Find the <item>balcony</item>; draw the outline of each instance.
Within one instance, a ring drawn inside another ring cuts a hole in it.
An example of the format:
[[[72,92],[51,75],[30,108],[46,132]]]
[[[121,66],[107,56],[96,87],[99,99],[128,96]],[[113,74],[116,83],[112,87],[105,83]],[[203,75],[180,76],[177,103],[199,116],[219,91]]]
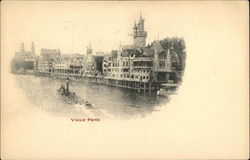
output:
[[[142,61],[146,62],[144,61],[149,62],[150,62],[154,59],[150,57],[137,57],[139,58],[134,58],[133,61],[135,62]]]
[[[152,68],[152,66],[134,66],[135,69],[148,69]]]

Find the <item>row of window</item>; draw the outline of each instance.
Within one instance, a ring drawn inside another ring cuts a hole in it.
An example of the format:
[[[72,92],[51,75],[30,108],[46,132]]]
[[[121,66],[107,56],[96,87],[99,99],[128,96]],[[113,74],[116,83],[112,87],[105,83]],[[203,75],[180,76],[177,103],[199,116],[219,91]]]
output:
[[[148,70],[131,70],[131,72],[136,73],[150,73],[150,71]],[[116,68],[111,68],[113,69],[109,69],[107,70],[105,69],[102,71],[107,72],[105,71],[112,72],[110,71],[114,72],[116,72],[120,71]],[[121,69],[121,72],[129,72],[129,69]]]
[[[145,76],[133,75],[126,75],[120,74],[121,79],[122,78],[129,78],[136,79],[145,80],[149,80],[150,77],[149,76]],[[118,77],[120,75],[117,74],[112,74],[112,77]],[[110,74],[109,75],[110,77]]]
[[[129,66],[129,62],[127,61],[122,61],[122,66],[124,66],[128,67]],[[112,67],[119,67],[119,62],[113,62],[112,65]],[[111,65],[111,63],[108,63],[109,68]],[[106,67],[106,65],[103,66]]]
[[[165,69],[166,64],[165,66],[165,61],[160,61],[159,63],[159,67],[163,69],[164,67]],[[170,64],[167,64],[167,67],[170,67]]]

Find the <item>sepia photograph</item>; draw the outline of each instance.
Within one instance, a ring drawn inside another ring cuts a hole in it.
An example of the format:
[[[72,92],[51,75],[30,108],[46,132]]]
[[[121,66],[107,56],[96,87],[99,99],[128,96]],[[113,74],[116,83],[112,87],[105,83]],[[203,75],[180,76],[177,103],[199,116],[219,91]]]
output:
[[[1,159],[187,159],[249,159],[249,154],[249,22],[248,11],[248,1],[94,1],[1,1]]]
[[[20,48],[16,51],[11,63],[11,73],[15,75],[20,86],[29,97],[32,102],[36,104],[42,109],[49,107],[49,112],[55,112],[52,114],[60,114],[69,115],[69,112],[84,115],[87,110],[99,117],[100,116],[109,116],[104,114],[107,112],[118,118],[122,117],[143,116],[154,111],[156,107],[166,103],[170,99],[170,95],[175,95],[178,87],[181,83],[182,77],[184,73],[186,52],[185,51],[185,42],[183,38],[173,37],[167,37],[160,39],[159,35],[151,42],[147,43],[147,32],[144,26],[145,20],[140,13],[136,19],[134,25],[130,26],[131,32],[125,40],[115,37],[118,33],[104,35],[114,39],[119,39],[120,42],[131,39],[131,43],[122,45],[122,42],[115,49],[104,47],[107,42],[101,39],[96,39],[95,45],[86,44],[86,50],[83,43],[81,46],[74,46],[74,41],[75,33],[73,21],[65,21],[61,22],[62,26],[57,27],[63,28],[63,32],[53,31],[59,33],[57,38],[66,37],[61,40],[68,44],[64,46],[66,53],[55,44],[55,48],[42,48],[35,49],[35,43],[33,40],[29,47],[25,47],[24,43],[20,42]],[[82,39],[82,43],[89,40],[85,36],[84,29],[81,35],[76,37]],[[89,32],[95,32],[95,27],[89,29]],[[75,29],[79,25],[76,20]],[[48,104],[42,102],[47,99]],[[123,29],[116,28],[117,32]],[[74,51],[79,48],[78,52]],[[46,43],[50,43],[49,39]],[[38,54],[35,53],[38,49]]]

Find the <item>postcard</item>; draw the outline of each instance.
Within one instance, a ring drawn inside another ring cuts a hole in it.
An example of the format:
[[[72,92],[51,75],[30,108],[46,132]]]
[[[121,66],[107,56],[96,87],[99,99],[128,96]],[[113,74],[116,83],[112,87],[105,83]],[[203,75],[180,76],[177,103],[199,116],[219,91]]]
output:
[[[1,159],[159,159],[249,159],[249,28],[248,5],[247,1],[105,1],[2,1],[1,6]]]

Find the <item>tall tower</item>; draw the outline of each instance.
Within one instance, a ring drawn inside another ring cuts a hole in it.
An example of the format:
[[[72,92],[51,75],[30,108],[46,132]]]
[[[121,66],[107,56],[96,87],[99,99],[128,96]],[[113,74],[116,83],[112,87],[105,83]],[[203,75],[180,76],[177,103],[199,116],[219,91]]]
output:
[[[31,53],[34,54],[35,54],[35,46],[33,41],[32,40],[31,49]]]
[[[92,51],[91,44],[90,42],[89,45],[87,48],[87,55],[92,55]]]
[[[136,25],[136,21],[134,26],[133,28],[134,32],[133,36],[134,42],[134,46],[137,47],[145,47],[146,45],[146,41],[147,33],[148,32],[144,31],[144,21],[145,21],[142,17],[140,13],[140,16],[139,21]]]
[[[21,45],[20,52],[24,52],[25,51],[24,47],[24,43],[22,41]]]

